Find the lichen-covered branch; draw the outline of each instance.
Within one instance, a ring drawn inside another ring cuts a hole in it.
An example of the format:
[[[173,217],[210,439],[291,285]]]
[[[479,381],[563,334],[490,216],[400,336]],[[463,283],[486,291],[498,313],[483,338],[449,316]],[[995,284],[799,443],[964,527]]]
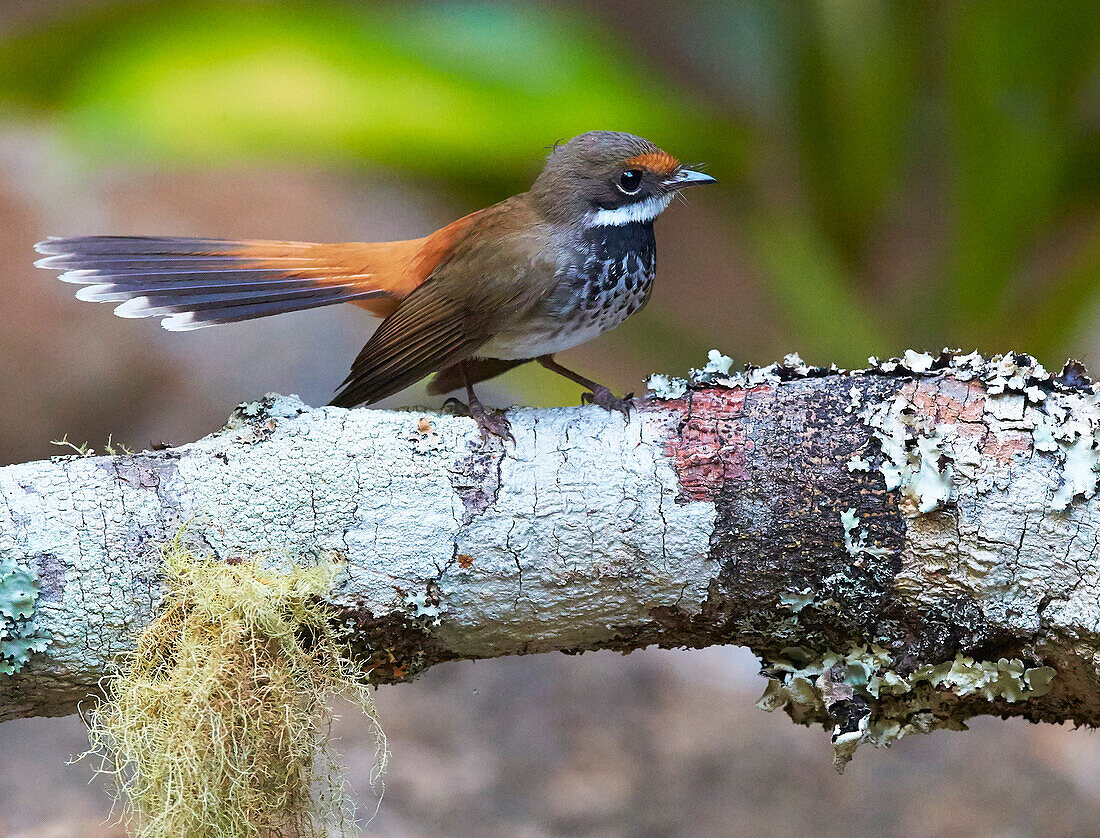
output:
[[[1078,365],[1053,377],[1027,357],[910,353],[856,372],[806,367],[798,358],[733,376],[719,354],[689,382],[653,377],[654,393],[627,422],[596,407],[509,411],[516,443],[482,442],[471,419],[427,413],[313,408],[283,396],[241,406],[222,431],[179,449],[120,456],[63,458],[0,468],[0,718],[72,712],[119,652],[127,651],[156,610],[162,581],[162,546],[179,532],[194,552],[230,561],[251,556],[347,564],[333,601],[377,682],[400,681],[440,661],[557,650],[745,644],[759,655],[770,684],[761,705],[831,729],[839,765],[861,741],[884,745],[911,732],[961,726],[968,716],[985,713],[1100,724],[1100,517],[1096,498],[1100,401]]]

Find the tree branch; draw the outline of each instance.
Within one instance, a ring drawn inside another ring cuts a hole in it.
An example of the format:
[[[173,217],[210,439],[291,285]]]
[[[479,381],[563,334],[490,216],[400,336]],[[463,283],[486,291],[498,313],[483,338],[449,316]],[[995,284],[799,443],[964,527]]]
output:
[[[1028,357],[907,356],[853,374],[807,367],[793,355],[782,364],[730,377],[727,360],[714,353],[691,387],[656,376],[650,383],[663,398],[644,401],[628,423],[597,408],[510,411],[516,444],[482,443],[470,419],[425,413],[309,408],[292,398],[274,397],[238,409],[224,430],[182,448],[120,456],[59,458],[0,468],[0,665],[20,672],[0,677],[0,718],[69,713],[153,616],[161,590],[161,546],[181,531],[197,552],[225,559],[259,554],[348,563],[334,598],[378,682],[402,680],[440,661],[546,651],[742,643],[759,655],[770,684],[761,705],[831,729],[839,766],[862,740],[884,745],[910,732],[957,726],[980,712],[1095,725],[1100,721],[1100,532],[1096,498],[1100,403],[1078,365],[1051,377]]]

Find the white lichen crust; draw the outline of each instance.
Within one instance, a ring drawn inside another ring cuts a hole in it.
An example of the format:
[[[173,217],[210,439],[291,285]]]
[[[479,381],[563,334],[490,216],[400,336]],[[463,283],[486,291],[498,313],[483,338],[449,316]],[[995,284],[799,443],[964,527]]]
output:
[[[423,413],[309,408],[294,398],[270,397],[262,403],[242,406],[223,431],[172,451],[119,457],[68,457],[0,469],[0,531],[5,534],[4,553],[34,568],[44,584],[37,611],[38,625],[53,638],[48,653],[16,679],[0,683],[0,715],[66,711],[150,618],[159,596],[161,546],[180,532],[195,549],[224,559],[257,555],[346,562],[347,571],[335,603],[358,613],[407,616],[432,630],[434,644],[455,657],[476,657],[594,645],[643,620],[655,606],[700,607],[714,572],[707,550],[714,523],[713,503],[676,504],[677,476],[660,452],[668,417],[639,413],[629,422],[596,409],[516,410],[509,413],[516,444],[483,446],[472,420],[431,414],[426,433]]]
[[[1100,474],[1100,401],[1080,366],[1071,362],[1061,376],[1052,376],[1029,356],[1012,353],[991,359],[946,351],[939,356],[911,352],[852,374],[864,379],[883,374],[902,379],[892,396],[872,401],[858,385],[851,388],[846,413],[855,413],[870,432],[869,445],[852,453],[844,466],[851,472],[877,472],[907,521],[890,597],[912,614],[940,614],[947,624],[957,619],[956,648],[969,642],[977,648],[974,656],[959,651],[938,660],[914,659],[906,643],[896,636],[869,634],[861,643],[821,650],[792,645],[779,652],[761,648],[766,672],[774,677],[761,703],[767,710],[782,707],[797,721],[825,721],[832,729],[838,769],[862,741],[884,746],[909,733],[959,727],[967,714],[958,711],[959,701],[979,697],[1000,712],[1060,690],[1046,713],[1027,709],[1022,714],[1097,724],[1100,662],[1097,633],[1100,629],[1100,522],[1095,495]],[[856,566],[890,552],[869,543],[855,507],[840,511],[845,549]],[[797,622],[837,607],[837,601],[807,589],[779,595]],[[728,387],[750,386],[761,378],[758,369],[729,380]],[[782,365],[772,365],[770,375],[785,372]]]
[[[0,675],[0,718],[70,712],[154,613],[160,595],[162,546],[180,532],[194,553],[219,557],[345,563],[334,603],[377,682],[398,681],[440,661],[542,651],[742,643],[754,649],[771,681],[761,705],[830,730],[838,767],[864,742],[885,746],[908,733],[956,727],[980,712],[1100,725],[1100,515],[1100,402],[1079,364],[1052,376],[1027,356],[911,352],[855,372],[808,365],[794,353],[773,365],[734,372],[731,359],[717,352],[687,379],[652,378],[658,399],[642,402],[629,420],[596,407],[508,411],[516,443],[482,442],[472,419],[422,412],[309,408],[291,396],[242,405],[220,432],[175,450],[109,457],[68,457],[0,469],[0,581],[19,577],[19,624],[28,660],[15,675]],[[0,583],[0,618],[15,609]]]

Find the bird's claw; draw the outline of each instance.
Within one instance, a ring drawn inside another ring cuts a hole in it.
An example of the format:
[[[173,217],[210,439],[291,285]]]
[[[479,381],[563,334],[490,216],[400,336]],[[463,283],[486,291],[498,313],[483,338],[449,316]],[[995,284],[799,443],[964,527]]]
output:
[[[504,440],[510,441],[515,445],[515,439],[512,433],[510,423],[504,411],[492,409],[487,409],[477,401],[473,401],[469,406],[469,414],[476,422],[484,442],[489,442],[492,436]]]
[[[444,403],[440,411],[448,415],[461,416],[473,418],[476,422],[483,441],[488,442],[492,436],[504,440],[508,440],[515,444],[515,439],[511,431],[510,422],[503,411],[492,409],[486,409],[479,401],[475,400],[468,405],[457,398],[451,396]]]
[[[633,392],[622,398],[617,397],[607,388],[601,385],[595,385],[591,392],[586,392],[581,395],[582,404],[592,404],[605,408],[608,412],[619,411],[629,422],[630,412],[633,407]]]

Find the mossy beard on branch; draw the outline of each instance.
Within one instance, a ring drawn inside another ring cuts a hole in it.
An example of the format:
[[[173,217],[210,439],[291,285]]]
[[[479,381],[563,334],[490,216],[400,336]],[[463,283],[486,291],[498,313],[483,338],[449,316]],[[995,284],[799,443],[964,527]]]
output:
[[[373,722],[377,755],[372,782],[383,773],[388,753],[363,670],[350,659],[323,597],[331,590],[339,565],[272,571],[255,562],[232,564],[196,558],[177,539],[166,549],[167,588],[160,613],[142,635],[136,648],[103,683],[106,698],[89,716],[91,752],[104,755],[106,770],[114,774],[133,833],[141,838],[200,836],[211,838],[342,835],[355,833],[354,806],[345,792],[342,772],[327,742],[332,715],[326,700],[338,693],[348,696]]]

